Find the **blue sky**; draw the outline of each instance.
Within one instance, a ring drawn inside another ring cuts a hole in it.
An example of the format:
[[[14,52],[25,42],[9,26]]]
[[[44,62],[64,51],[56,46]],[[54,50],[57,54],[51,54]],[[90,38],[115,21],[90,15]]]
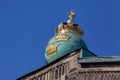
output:
[[[67,21],[67,12],[73,9],[76,13],[76,18],[74,19],[76,23],[80,24],[85,33],[84,37],[84,41],[85,41],[90,51],[91,51],[100,56],[120,56],[120,0],[68,0],[0,0],[0,64],[0,76],[1,80],[14,80],[19,77],[25,74],[46,65],[44,55],[46,46],[49,39],[54,36],[54,33],[55,29],[60,22],[64,22]]]

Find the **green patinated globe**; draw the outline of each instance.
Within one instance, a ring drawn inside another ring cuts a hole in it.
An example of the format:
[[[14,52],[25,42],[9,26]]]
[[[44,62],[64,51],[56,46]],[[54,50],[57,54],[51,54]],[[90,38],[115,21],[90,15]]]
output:
[[[55,37],[54,37],[51,39],[50,39],[46,48],[45,57],[47,63],[49,63],[55,60],[60,58],[61,57],[74,51],[81,48],[86,48],[87,50],[87,47],[83,40],[82,41],[83,32],[81,28],[78,24],[74,24],[73,17],[75,17],[74,14],[76,14],[72,11],[70,11],[69,14],[68,18],[69,16],[69,18],[67,22],[65,23],[61,23],[56,30],[56,34]]]
[[[63,56],[76,50],[82,48],[86,48],[87,50],[87,47],[85,43],[82,38],[83,34],[83,32],[80,26],[76,24],[71,24],[67,22],[68,23],[64,23],[60,24],[56,30],[56,34],[54,38],[53,36],[53,38],[49,40],[47,47],[46,46],[45,58],[47,62],[48,63],[49,63]]]

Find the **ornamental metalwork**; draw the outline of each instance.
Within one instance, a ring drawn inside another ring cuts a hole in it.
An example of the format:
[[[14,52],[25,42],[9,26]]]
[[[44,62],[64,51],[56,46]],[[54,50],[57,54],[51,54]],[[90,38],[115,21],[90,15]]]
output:
[[[70,37],[68,35],[64,34],[58,34],[56,37],[57,40],[62,40],[66,41],[70,39]]]
[[[56,44],[52,45],[50,45],[50,46],[46,51],[46,52],[48,56],[53,54],[57,52],[57,49],[58,45]]]

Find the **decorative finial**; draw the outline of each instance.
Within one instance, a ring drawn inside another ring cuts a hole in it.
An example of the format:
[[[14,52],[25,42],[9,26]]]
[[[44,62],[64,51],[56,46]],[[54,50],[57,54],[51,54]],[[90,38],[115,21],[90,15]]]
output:
[[[67,22],[68,23],[71,25],[74,23],[73,20],[73,19],[75,16],[75,12],[74,12],[71,10],[68,14],[68,18],[69,18]]]
[[[68,13],[69,17],[68,15],[70,21],[71,20],[75,17],[75,12],[72,11],[72,10]]]
[[[84,34],[82,29],[81,26],[75,23],[74,23],[73,19],[75,16],[75,12],[74,12],[71,10],[68,14],[68,18],[69,18],[67,22],[61,23],[59,24],[57,30],[56,28],[56,33],[57,33],[58,37],[55,39],[60,40],[69,40],[69,37],[65,37],[67,36],[65,34],[64,36],[58,35],[60,33],[61,34],[71,31],[73,31],[76,35],[76,33],[82,36]]]

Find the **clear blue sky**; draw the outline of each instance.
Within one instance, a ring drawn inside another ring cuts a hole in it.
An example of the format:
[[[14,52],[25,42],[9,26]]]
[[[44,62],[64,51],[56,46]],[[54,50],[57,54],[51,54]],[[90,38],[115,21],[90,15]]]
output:
[[[54,36],[54,31],[57,26],[60,22],[65,22],[67,19],[67,12],[71,10],[75,10],[76,14],[75,22],[81,25],[85,33],[84,38],[84,40],[91,51],[100,56],[120,56],[120,0],[0,0],[0,79],[3,80],[14,80],[19,77],[25,74],[41,67],[45,65],[44,53],[45,51],[46,45],[49,39],[53,36]]]

